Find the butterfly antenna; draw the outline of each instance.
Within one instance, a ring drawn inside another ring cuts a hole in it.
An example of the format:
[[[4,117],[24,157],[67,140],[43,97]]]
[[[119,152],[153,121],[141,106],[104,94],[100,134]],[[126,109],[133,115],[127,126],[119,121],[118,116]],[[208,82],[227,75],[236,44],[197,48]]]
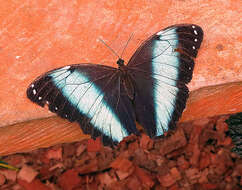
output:
[[[100,41],[110,50],[120,59],[120,56],[109,46],[105,43],[102,39],[98,38],[99,42]]]
[[[126,44],[122,52],[120,57],[122,58],[123,55],[128,45],[134,34],[134,31],[130,36],[127,42],[126,43]]]

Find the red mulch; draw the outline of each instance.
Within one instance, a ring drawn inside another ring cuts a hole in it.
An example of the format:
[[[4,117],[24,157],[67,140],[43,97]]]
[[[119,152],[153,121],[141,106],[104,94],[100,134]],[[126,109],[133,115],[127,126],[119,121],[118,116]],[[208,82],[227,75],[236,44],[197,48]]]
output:
[[[100,139],[95,140],[86,140],[79,142],[54,146],[49,148],[36,150],[32,152],[10,155],[0,159],[14,166],[21,168],[18,172],[5,169],[0,169],[0,189],[9,190],[9,189],[18,190],[91,190],[93,189],[116,190],[128,189],[133,190],[145,189],[164,190],[193,189],[197,190],[233,189],[233,190],[242,188],[242,159],[236,154],[231,152],[232,144],[231,138],[225,135],[228,127],[224,121],[227,117],[221,116],[187,123],[179,124],[176,130],[170,132],[163,138],[152,140],[143,133],[140,137],[134,136],[130,136],[124,140],[114,149],[102,146]]]

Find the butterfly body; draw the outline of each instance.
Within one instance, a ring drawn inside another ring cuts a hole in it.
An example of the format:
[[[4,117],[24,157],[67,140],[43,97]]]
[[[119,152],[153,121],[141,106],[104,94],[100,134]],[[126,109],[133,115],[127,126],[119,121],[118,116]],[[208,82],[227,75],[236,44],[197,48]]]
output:
[[[132,100],[134,100],[135,95],[135,91],[134,80],[128,72],[128,68],[125,64],[124,66],[124,59],[123,61],[120,57],[117,62],[117,63],[119,67],[118,66],[120,80],[124,87],[126,93],[128,97]]]
[[[149,38],[139,47],[126,65],[124,64],[124,60],[120,58],[117,62],[118,68],[88,63],[82,64],[70,65],[47,72],[36,79],[27,89],[27,95],[30,100],[42,106],[48,104],[50,111],[57,113],[60,117],[65,118],[72,122],[78,122],[84,133],[89,134],[94,138],[101,136],[105,144],[110,144],[119,142],[125,137],[131,134],[138,134],[135,123],[137,121],[143,126],[147,134],[151,137],[160,136],[169,129],[175,126],[185,107],[188,96],[188,89],[185,85],[191,80],[194,63],[194,59],[201,44],[203,36],[202,29],[196,25],[183,24],[171,26],[154,34]]]

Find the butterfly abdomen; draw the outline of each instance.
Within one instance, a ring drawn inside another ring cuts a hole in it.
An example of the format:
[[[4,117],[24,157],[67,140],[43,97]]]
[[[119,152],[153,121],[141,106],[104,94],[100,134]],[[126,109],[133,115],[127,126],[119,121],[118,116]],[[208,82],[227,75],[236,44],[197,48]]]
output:
[[[134,84],[135,86],[134,79],[133,81],[132,77],[125,68],[127,66],[123,66],[119,68],[121,73],[120,75],[122,83],[122,84],[124,87],[126,94],[130,99],[132,101],[134,100],[135,94],[135,89]]]

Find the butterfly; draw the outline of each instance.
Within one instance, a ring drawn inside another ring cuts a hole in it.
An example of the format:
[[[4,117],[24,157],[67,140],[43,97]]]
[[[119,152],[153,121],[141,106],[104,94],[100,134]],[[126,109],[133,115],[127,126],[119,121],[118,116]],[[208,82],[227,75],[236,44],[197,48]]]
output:
[[[85,134],[90,134],[92,138],[101,137],[104,144],[107,145],[116,144],[131,134],[140,134],[136,127],[136,121],[143,127],[145,132],[152,138],[162,135],[171,128],[174,128],[185,107],[189,92],[186,84],[191,80],[194,66],[194,62],[203,39],[203,33],[202,28],[194,24],[180,24],[168,27],[154,34],[144,41],[125,66],[123,58],[117,60],[118,68],[89,63],[78,64],[70,65],[55,69],[45,73],[32,82],[27,89],[27,97],[33,102],[43,107],[47,104],[50,111],[55,113],[59,116],[73,122],[78,122],[82,130]]]

